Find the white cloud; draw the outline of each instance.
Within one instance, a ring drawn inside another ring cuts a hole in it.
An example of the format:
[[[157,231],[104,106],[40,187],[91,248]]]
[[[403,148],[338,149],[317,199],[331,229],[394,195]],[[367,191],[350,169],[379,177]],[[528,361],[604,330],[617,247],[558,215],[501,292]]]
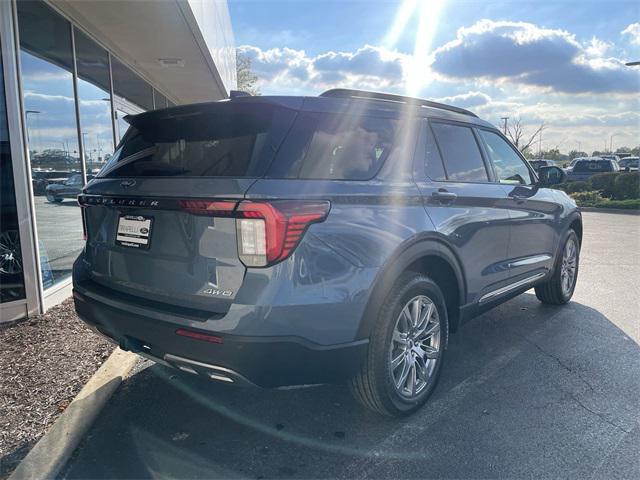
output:
[[[444,97],[435,100],[442,103],[450,104],[464,108],[472,108],[490,104],[492,100],[490,96],[484,93],[475,91],[467,92],[467,93]]]
[[[541,87],[545,90],[573,94],[590,93],[637,93],[640,87],[640,76],[637,71],[625,67],[620,59],[603,57],[610,45],[595,38],[585,45],[578,42],[573,34],[563,30],[542,28],[530,23],[503,21],[482,20],[471,26],[458,29],[456,39],[435,50],[432,69],[450,79],[482,79]]]
[[[631,44],[640,45],[640,23],[634,23],[627,26],[621,33],[623,35],[629,35]]]
[[[336,86],[355,88],[367,88],[371,89],[392,88],[398,90],[404,83],[404,75],[407,56],[398,52],[381,47],[366,45],[353,52],[331,51],[314,56],[308,56],[305,51],[286,48],[276,48],[264,50],[254,46],[244,45],[238,49],[252,60],[252,69],[259,78],[260,87],[264,90],[279,92],[287,88],[293,88],[293,92],[304,90],[318,91]]]

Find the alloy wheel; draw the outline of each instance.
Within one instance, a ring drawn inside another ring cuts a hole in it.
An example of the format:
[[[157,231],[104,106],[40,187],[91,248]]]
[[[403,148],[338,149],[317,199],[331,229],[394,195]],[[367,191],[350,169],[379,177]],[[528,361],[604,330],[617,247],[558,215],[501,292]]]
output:
[[[564,248],[561,267],[561,285],[562,291],[565,296],[570,294],[574,286],[576,275],[577,266],[578,248],[575,239],[569,238]]]
[[[440,319],[435,303],[428,297],[424,295],[419,295],[408,301],[401,311],[396,321],[393,332],[389,359],[392,381],[397,392],[405,399],[413,399],[421,393],[429,384],[438,361],[441,345]]]

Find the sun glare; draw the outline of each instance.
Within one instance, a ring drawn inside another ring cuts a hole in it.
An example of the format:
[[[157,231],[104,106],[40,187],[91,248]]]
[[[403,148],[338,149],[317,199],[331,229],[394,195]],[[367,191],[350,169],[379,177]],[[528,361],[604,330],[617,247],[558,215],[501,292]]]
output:
[[[446,0],[404,0],[397,13],[392,26],[385,38],[385,47],[392,48],[396,46],[400,38],[405,32],[411,20],[417,16],[418,24],[415,33],[413,52],[408,62],[405,81],[405,93],[415,97],[429,80],[428,76],[429,70],[429,62],[428,58],[443,10],[444,5]]]

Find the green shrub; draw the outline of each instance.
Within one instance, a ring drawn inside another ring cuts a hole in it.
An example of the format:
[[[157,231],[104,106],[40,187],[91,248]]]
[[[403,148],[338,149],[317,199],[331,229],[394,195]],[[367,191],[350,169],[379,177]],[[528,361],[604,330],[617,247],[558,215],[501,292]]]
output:
[[[599,202],[603,200],[598,191],[589,191],[585,192],[580,192],[572,193],[571,196],[576,202],[580,206],[595,206]]]
[[[620,173],[615,179],[613,198],[617,200],[636,199],[640,198],[640,173],[636,172],[631,173]]]
[[[589,180],[593,190],[601,191],[602,196],[610,198],[614,195],[614,188],[616,177],[621,174],[617,172],[610,172],[608,173],[603,173],[592,176]]]
[[[582,181],[575,181],[561,184],[552,187],[564,191],[568,194],[593,190],[593,188],[588,182]]]
[[[599,208],[631,209],[636,210],[640,210],[640,199],[636,199],[618,200],[604,200],[595,206]]]

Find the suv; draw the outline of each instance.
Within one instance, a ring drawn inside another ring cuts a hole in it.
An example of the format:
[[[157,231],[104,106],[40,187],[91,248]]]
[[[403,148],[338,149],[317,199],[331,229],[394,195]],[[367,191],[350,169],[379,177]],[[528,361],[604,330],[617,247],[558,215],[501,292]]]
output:
[[[567,181],[585,181],[597,174],[604,173],[610,173],[619,171],[618,163],[614,160],[608,159],[604,159],[600,157],[587,157],[578,159],[571,170],[567,172]]]
[[[544,187],[565,175],[557,166],[541,169],[541,181],[523,157],[495,127],[463,109],[408,97],[338,89],[313,97],[233,97],[228,101],[175,107],[126,117],[131,126],[111,159],[80,196],[87,242],[72,271],[76,311],[83,320],[124,348],[183,371],[230,384],[250,384],[269,387],[346,381],[362,404],[386,415],[405,415],[418,409],[433,391],[443,363],[449,335],[466,320],[533,287],[542,303],[565,304],[572,296],[577,276],[583,222],[575,204],[565,193]]]

